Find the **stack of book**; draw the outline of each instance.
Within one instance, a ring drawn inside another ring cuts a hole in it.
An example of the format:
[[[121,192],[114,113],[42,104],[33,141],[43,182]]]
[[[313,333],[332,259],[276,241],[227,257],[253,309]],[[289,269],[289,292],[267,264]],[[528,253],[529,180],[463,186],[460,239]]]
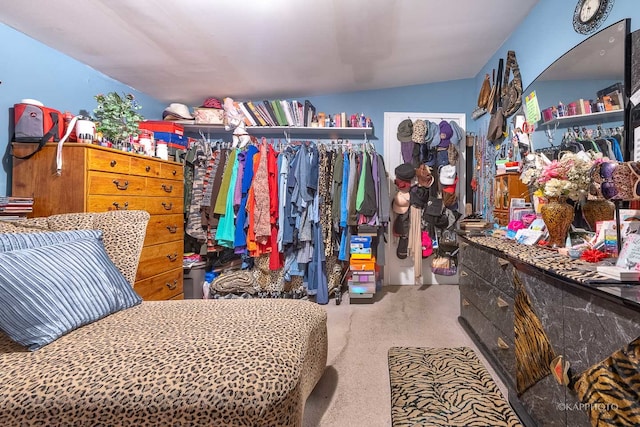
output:
[[[20,218],[33,211],[33,198],[21,197],[0,196],[0,214],[3,219]]]
[[[316,112],[316,107],[308,100],[301,102],[297,100],[277,100],[272,100],[235,102],[236,107],[244,114],[246,126],[276,126],[299,127],[371,127],[370,119],[364,118],[362,114],[353,114],[349,116],[345,113],[336,113],[333,117],[322,112]]]

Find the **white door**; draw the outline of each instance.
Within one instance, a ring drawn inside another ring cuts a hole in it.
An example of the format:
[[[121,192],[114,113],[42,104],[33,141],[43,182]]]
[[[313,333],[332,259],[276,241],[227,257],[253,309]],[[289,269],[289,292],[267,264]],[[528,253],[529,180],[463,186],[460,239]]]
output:
[[[405,118],[414,121],[418,119],[427,120],[437,123],[441,121],[455,121],[462,129],[466,129],[465,114],[441,113],[418,113],[396,112],[384,112],[384,159],[389,178],[390,198],[396,194],[395,179],[395,168],[403,163],[400,143],[397,138],[397,127]],[[402,260],[396,257],[397,238],[393,237],[392,224],[390,224],[388,241],[385,247],[386,261],[384,271],[384,285],[415,285],[414,262],[412,256]],[[466,161],[465,154],[465,142],[464,138],[459,144],[459,158],[457,167],[458,181],[457,190],[459,211],[464,214],[466,181],[465,168]],[[434,275],[430,268],[432,257],[423,260],[423,269],[422,284],[458,284],[458,276],[448,276]]]

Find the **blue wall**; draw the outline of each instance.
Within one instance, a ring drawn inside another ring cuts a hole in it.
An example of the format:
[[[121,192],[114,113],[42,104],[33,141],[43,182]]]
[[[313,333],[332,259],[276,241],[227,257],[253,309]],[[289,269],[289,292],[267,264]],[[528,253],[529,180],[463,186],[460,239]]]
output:
[[[49,107],[78,114],[82,109],[91,113],[96,106],[94,95],[112,91],[133,93],[142,107],[141,113],[147,118],[160,117],[166,105],[102,74],[86,65],[44,45],[5,25],[0,24],[0,57],[2,61],[0,65],[0,129],[4,130],[0,135],[0,151],[3,156],[3,166],[0,172],[0,195],[10,194],[10,176],[11,166],[8,152],[12,129],[9,122],[13,117],[12,113],[13,105],[24,98],[35,98]]]
[[[485,132],[488,116],[473,122],[470,115],[475,106],[478,92],[485,73],[495,68],[500,57],[505,57],[507,51],[511,49],[516,51],[525,89],[543,71],[559,57],[586,38],[573,30],[572,19],[576,1],[540,0],[525,20],[487,62],[474,79],[470,79],[397,88],[317,96],[306,96],[302,94],[290,98],[299,100],[308,99],[321,111],[332,114],[336,112],[363,113],[372,118],[375,128],[376,148],[381,151],[383,147],[383,119],[385,111],[467,113],[467,131]],[[22,98],[33,97],[54,108],[76,112],[82,109],[91,111],[95,105],[93,95],[114,90],[119,91],[131,91],[131,89],[78,62],[27,37],[5,26],[0,25],[0,36],[3,42],[0,46],[0,54],[4,59],[0,76],[2,96],[0,105],[7,114],[0,114],[0,128],[8,129],[9,109]],[[616,0],[614,7],[603,28],[624,18],[631,18],[631,30],[640,29],[640,8],[637,0]],[[133,90],[143,107],[143,114],[150,119],[159,118],[165,105]],[[4,170],[0,172],[0,195],[6,189],[8,168],[5,162]],[[8,133],[0,136],[0,150],[6,151],[9,137]]]
[[[516,52],[524,89],[536,79],[545,69],[566,52],[589,37],[576,33],[571,22],[577,1],[540,0],[523,22],[488,61],[480,72],[476,75],[474,92],[478,93],[486,73],[497,67],[499,58],[505,58],[508,50],[512,50]],[[631,18],[631,32],[640,28],[640,3],[636,0],[616,0],[612,10],[607,19],[600,28],[604,28],[625,18]],[[486,130],[488,119],[486,116],[475,122],[476,129]]]
[[[387,89],[355,92],[321,96],[315,96],[307,98],[313,103],[317,110],[332,114],[345,111],[348,116],[352,113],[363,113],[373,121],[376,150],[383,152],[384,136],[384,112],[426,112],[449,113],[465,113],[469,116],[475,106],[477,96],[474,92],[474,79],[466,79],[425,85],[418,85]]]

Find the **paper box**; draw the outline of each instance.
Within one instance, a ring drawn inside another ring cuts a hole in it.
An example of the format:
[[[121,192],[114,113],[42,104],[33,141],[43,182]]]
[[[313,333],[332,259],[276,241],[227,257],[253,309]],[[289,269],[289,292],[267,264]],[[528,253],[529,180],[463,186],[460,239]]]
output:
[[[350,280],[348,282],[349,292],[352,294],[372,294],[376,292],[376,286],[375,282],[354,282]]]
[[[350,253],[352,258],[359,259],[370,259],[372,255],[372,251],[371,244],[372,241],[371,236],[351,236],[350,245]]]
[[[194,107],[195,124],[207,124],[222,125],[224,118],[224,109],[217,109],[196,107],[195,109]]]
[[[183,135],[178,134],[174,133],[162,132],[154,132],[154,137],[156,141],[162,141],[166,142],[168,147],[177,148],[186,148],[188,145],[188,138]]]
[[[179,135],[184,135],[184,127],[176,123],[169,121],[159,121],[147,120],[139,123],[139,129],[148,130],[154,132],[158,132],[171,133]]]
[[[350,270],[355,271],[376,271],[375,257],[372,256],[371,259],[354,259],[353,256],[350,260]]]

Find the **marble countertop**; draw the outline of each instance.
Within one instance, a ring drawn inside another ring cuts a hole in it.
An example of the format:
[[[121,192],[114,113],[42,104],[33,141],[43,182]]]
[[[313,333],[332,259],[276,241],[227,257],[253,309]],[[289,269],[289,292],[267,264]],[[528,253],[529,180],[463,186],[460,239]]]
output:
[[[640,311],[640,282],[621,282],[605,277],[596,271],[597,264],[588,262],[578,259],[572,259],[565,255],[559,254],[556,250],[544,247],[524,245],[507,239],[481,235],[467,235],[461,234],[460,237],[478,245],[496,250],[508,258],[528,264],[544,273],[572,284],[590,290],[607,294],[614,297],[617,302],[634,307]]]

